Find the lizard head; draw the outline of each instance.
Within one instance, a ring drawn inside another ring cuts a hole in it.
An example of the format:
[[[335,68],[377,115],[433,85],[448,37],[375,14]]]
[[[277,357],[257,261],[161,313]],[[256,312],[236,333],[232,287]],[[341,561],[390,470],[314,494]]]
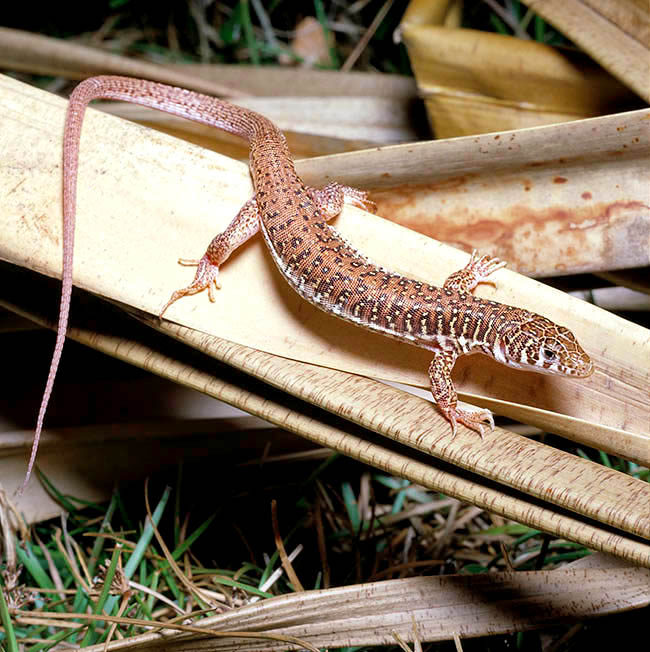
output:
[[[571,331],[542,316],[528,312],[529,318],[504,334],[500,347],[505,363],[510,366],[544,373],[559,374],[580,377],[589,377],[593,372],[593,363],[588,355],[579,344]]]

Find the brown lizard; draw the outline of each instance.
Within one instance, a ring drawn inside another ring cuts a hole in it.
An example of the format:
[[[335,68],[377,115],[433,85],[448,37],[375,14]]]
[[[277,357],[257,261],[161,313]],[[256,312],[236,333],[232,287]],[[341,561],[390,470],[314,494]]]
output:
[[[286,281],[298,294],[322,310],[363,327],[432,351],[429,373],[432,395],[455,435],[459,422],[483,434],[485,429],[495,427],[489,410],[471,411],[459,408],[450,372],[459,356],[476,352],[485,354],[510,367],[570,376],[587,377],[593,372],[592,362],[569,330],[534,312],[472,296],[472,289],[505,264],[495,258],[473,254],[465,267],[448,277],[441,288],[396,274],[369,261],[326,222],[340,213],[345,201],[373,211],[374,205],[363,191],[333,183],[320,190],[306,186],[297,175],[284,135],[266,118],[254,112],[202,94],[149,81],[112,76],[88,78],[77,87],[70,98],[64,134],[64,216],[62,293],[56,344],[39,413],[24,488],[32,470],[45,415],[66,334],[72,285],[72,262],[78,158],[82,121],[87,103],[98,98],[121,100],[151,107],[227,131],[247,139],[250,147],[250,166],[255,192],[224,232],[214,238],[201,260],[179,262],[197,265],[196,277],[188,287],[174,292],[159,314],[180,298],[207,289],[211,301],[215,300],[213,289],[219,287],[218,269],[234,250],[260,230],[273,259]]]

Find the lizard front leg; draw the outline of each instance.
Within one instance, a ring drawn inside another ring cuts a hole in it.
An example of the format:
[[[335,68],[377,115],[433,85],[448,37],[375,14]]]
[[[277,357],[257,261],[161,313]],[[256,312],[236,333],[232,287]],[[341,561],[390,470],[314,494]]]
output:
[[[372,213],[376,213],[376,204],[368,199],[368,193],[361,190],[340,184],[337,182],[333,182],[321,189],[308,188],[308,193],[318,207],[321,214],[326,220],[328,220],[338,215],[342,210],[345,202]]]
[[[460,293],[469,293],[489,276],[499,269],[506,266],[507,262],[485,255],[480,257],[475,249],[472,253],[470,260],[464,268],[450,275],[444,283],[443,288],[446,289],[454,290]]]
[[[161,318],[171,304],[183,297],[195,294],[207,289],[210,301],[215,302],[214,289],[221,289],[218,277],[220,266],[225,262],[232,252],[257,233],[260,228],[259,210],[254,196],[242,207],[225,231],[215,236],[201,259],[179,259],[180,264],[198,267],[191,285],[174,292],[159,314]],[[368,193],[333,181],[322,189],[308,188],[307,192],[318,208],[317,217],[327,221],[338,215],[346,202],[372,212],[376,209],[375,204],[367,198]]]
[[[436,353],[429,369],[429,375],[432,393],[440,409],[452,425],[452,434],[456,433],[457,421],[476,431],[483,437],[486,429],[494,430],[494,421],[490,410],[471,411],[459,409],[457,405],[457,394],[451,379],[451,372],[459,353],[455,348],[442,348]],[[452,290],[462,294],[469,294],[475,289],[477,285],[486,280],[492,273],[505,266],[507,262],[485,255],[480,257],[474,249],[467,265],[462,269],[452,274],[446,279],[443,288],[447,290]]]
[[[451,378],[452,370],[459,353],[453,348],[448,348],[441,348],[435,353],[428,371],[432,394],[440,410],[450,422],[452,427],[452,435],[456,434],[458,422],[478,432],[483,439],[485,429],[494,430],[494,420],[489,410],[469,411],[457,407],[457,394]]]
[[[218,279],[219,267],[225,262],[232,252],[257,233],[260,227],[257,203],[255,197],[251,197],[244,205],[226,229],[221,233],[214,237],[201,260],[179,259],[179,263],[185,265],[198,266],[194,279],[190,285],[174,292],[159,314],[161,318],[169,306],[182,297],[195,294],[207,288],[210,301],[215,302],[214,289],[220,289],[220,284]]]

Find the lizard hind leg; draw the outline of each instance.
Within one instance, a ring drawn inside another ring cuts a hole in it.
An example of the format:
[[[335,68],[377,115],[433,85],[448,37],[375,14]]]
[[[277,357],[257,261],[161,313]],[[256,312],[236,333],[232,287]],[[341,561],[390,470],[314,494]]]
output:
[[[193,281],[186,287],[175,291],[159,313],[160,319],[172,304],[183,297],[193,295],[207,289],[210,301],[214,302],[216,298],[213,290],[221,288],[218,276],[220,267],[227,259],[231,253],[259,231],[259,216],[256,198],[252,197],[244,205],[226,229],[221,233],[214,237],[203,256],[200,260],[188,259],[179,259],[179,264],[198,267]]]
[[[174,303],[183,297],[195,294],[207,289],[210,301],[215,302],[216,298],[214,294],[214,289],[220,289],[221,286],[218,279],[219,266],[211,262],[207,253],[199,260],[179,259],[179,264],[190,266],[197,266],[197,270],[194,279],[190,285],[184,288],[175,291],[159,313],[161,319],[166,310]]]

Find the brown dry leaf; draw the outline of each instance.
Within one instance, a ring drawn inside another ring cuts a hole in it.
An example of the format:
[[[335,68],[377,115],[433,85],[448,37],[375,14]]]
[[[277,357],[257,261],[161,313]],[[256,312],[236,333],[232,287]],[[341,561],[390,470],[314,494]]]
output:
[[[323,28],[318,20],[312,16],[307,16],[296,25],[293,39],[291,43],[291,47],[294,53],[303,59],[302,65],[311,67],[315,64],[328,64],[330,61],[330,47],[333,43],[333,36],[330,32],[327,39]]]
[[[570,3],[563,0],[528,0],[528,6],[555,26],[565,35],[587,52],[607,70],[650,103],[650,8],[646,0],[574,0]]]
[[[192,271],[173,263],[180,256],[193,257],[201,254],[212,236],[226,225],[252,191],[246,167],[218,155],[91,111],[85,124],[81,152],[75,272],[77,285],[153,314],[166,302],[171,289],[186,285]],[[496,289],[486,286],[478,291],[479,295],[540,312],[572,329],[595,360],[597,373],[585,381],[512,371],[482,356],[467,359],[458,365],[459,390],[474,402],[495,407],[497,411],[641,462],[648,459],[648,375],[650,371],[649,331],[553,289],[504,269],[495,274]],[[238,252],[223,269],[219,303],[228,309],[218,309],[201,295],[174,304],[166,316],[193,328],[279,355],[379,378],[427,386],[428,353],[341,322],[309,305],[288,288],[270,262],[259,238]],[[3,151],[12,164],[0,179],[5,197],[1,215],[4,238],[0,255],[5,259],[51,276],[60,274],[60,159],[64,101],[5,78],[0,118]],[[466,263],[466,255],[382,219],[348,208],[335,223],[347,238],[376,261],[399,272],[439,283]],[[414,160],[410,147],[389,149],[407,166]],[[473,138],[475,151],[481,151],[494,137]],[[449,152],[460,141],[433,144]],[[387,173],[383,162],[374,169],[375,176]]]
[[[436,136],[440,138],[528,127],[589,117],[623,110],[638,99],[618,81],[580,53],[572,53],[539,43],[493,33],[448,27],[443,23],[449,0],[417,0],[411,3],[402,21],[401,29],[420,92],[425,101]],[[567,7],[575,3],[564,3]]]

